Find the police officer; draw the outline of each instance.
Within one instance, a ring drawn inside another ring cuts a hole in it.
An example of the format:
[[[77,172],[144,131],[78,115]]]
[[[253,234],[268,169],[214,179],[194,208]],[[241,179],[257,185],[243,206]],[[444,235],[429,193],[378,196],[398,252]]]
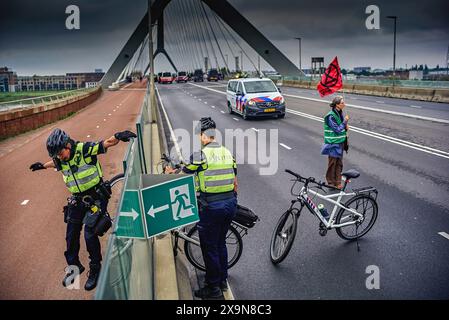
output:
[[[194,292],[195,296],[204,299],[223,299],[222,291],[227,290],[227,271],[228,261],[226,243],[226,235],[232,220],[236,213],[237,207],[237,193],[236,163],[230,151],[215,141],[215,135],[216,123],[209,117],[201,118],[195,133],[200,135],[202,150],[190,156],[190,163],[182,168],[185,173],[195,174],[197,182],[197,188],[199,192],[200,218],[198,229],[201,247],[206,270],[205,281],[205,286]],[[174,173],[174,169],[168,168],[165,173]]]
[[[64,209],[64,220],[67,224],[66,237],[67,249],[64,254],[67,262],[73,268],[67,268],[67,272],[63,280],[63,287],[73,283],[74,267],[77,267],[80,275],[85,269],[79,260],[80,236],[84,217],[91,208],[81,201],[87,197],[99,203],[103,213],[107,211],[108,196],[104,194],[103,175],[100,163],[97,156],[106,152],[108,148],[116,145],[121,141],[127,142],[131,138],[136,138],[135,134],[129,131],[118,132],[106,140],[98,142],[81,142],[72,140],[63,130],[57,128],[49,136],[46,143],[48,153],[52,160],[45,163],[36,162],[29,167],[33,171],[50,168],[55,168],[63,173],[63,179],[69,191],[75,200],[70,202]],[[88,280],[85,285],[85,290],[91,290],[95,288],[98,280],[102,260],[100,242],[98,236],[92,227],[85,225],[84,234],[86,245],[90,260]]]

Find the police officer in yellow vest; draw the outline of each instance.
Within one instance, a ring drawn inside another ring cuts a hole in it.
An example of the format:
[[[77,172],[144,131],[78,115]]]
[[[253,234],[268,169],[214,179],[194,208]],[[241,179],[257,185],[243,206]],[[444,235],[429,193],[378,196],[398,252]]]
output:
[[[105,190],[102,179],[103,175],[100,163],[97,156],[106,152],[109,147],[117,145],[121,141],[127,142],[131,138],[136,138],[135,134],[129,131],[118,132],[113,136],[106,140],[98,142],[80,142],[72,140],[67,133],[57,128],[49,136],[46,144],[49,155],[52,160],[44,164],[37,162],[29,166],[32,171],[50,168],[55,168],[63,173],[63,179],[68,189],[76,201],[71,201],[64,209],[64,219],[67,224],[66,237],[67,249],[64,253],[69,266],[77,266],[80,275],[85,269],[79,260],[80,240],[80,235],[83,224],[83,220],[90,207],[86,206],[81,200],[87,196],[91,199],[99,202],[102,212],[107,212],[108,198],[105,194]],[[93,290],[96,286],[101,266],[101,248],[98,236],[93,229],[86,224],[84,230],[86,245],[90,260],[90,271],[84,290]],[[69,268],[62,285],[66,286],[73,282],[73,268]]]
[[[200,219],[198,226],[201,247],[206,269],[205,281],[206,285],[195,292],[195,296],[205,299],[223,299],[222,291],[227,290],[227,269],[228,261],[226,243],[226,235],[237,210],[237,193],[236,163],[230,151],[215,141],[215,135],[216,123],[210,118],[201,118],[195,133],[200,135],[202,150],[190,156],[190,163],[182,168],[184,172],[190,174],[195,174],[197,181],[197,190],[199,191]],[[173,169],[166,169],[166,173],[173,173]]]

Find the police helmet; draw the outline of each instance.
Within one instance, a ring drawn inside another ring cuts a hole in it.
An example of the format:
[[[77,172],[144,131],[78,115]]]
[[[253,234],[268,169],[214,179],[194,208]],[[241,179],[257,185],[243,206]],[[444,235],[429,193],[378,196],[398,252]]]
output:
[[[195,129],[195,133],[197,134],[204,133],[206,130],[209,136],[213,136],[216,128],[216,125],[212,118],[208,117],[204,117],[200,119],[198,124]]]
[[[70,139],[69,135],[62,130],[58,128],[56,128],[50,135],[47,140],[46,144],[48,152],[50,157],[55,158],[62,149],[65,148]]]

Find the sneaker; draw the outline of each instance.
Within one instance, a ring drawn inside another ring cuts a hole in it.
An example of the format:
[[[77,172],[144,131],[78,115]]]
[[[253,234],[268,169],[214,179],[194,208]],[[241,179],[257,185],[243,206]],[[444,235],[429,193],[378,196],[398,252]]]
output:
[[[86,291],[90,291],[94,289],[96,287],[100,272],[100,269],[92,269],[92,267],[89,271],[88,276],[88,278],[85,284],[84,288]]]
[[[62,284],[65,287],[69,286],[67,285],[71,285],[74,283],[74,279],[73,277],[70,281],[69,280],[73,275],[74,271],[72,268],[71,272],[67,272],[63,279]],[[80,275],[85,271],[85,267],[84,266],[80,264],[81,265],[77,265],[79,269],[79,275]],[[68,283],[69,281],[70,283]]]
[[[223,291],[227,291],[228,289],[228,284],[226,280],[225,280],[221,282],[220,285],[220,289]]]
[[[205,286],[205,287],[199,289],[194,292],[195,297],[201,298],[202,299],[219,300],[223,300],[224,298],[223,294],[220,288],[221,287],[216,286],[216,287]]]

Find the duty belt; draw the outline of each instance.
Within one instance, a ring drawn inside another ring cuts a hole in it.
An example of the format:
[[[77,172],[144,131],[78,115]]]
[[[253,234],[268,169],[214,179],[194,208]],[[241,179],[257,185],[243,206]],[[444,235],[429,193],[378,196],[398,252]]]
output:
[[[235,197],[236,195],[234,191],[229,191],[229,192],[213,194],[214,193],[206,193],[200,192],[199,200],[200,199],[205,201],[208,203],[223,200],[229,199]]]

